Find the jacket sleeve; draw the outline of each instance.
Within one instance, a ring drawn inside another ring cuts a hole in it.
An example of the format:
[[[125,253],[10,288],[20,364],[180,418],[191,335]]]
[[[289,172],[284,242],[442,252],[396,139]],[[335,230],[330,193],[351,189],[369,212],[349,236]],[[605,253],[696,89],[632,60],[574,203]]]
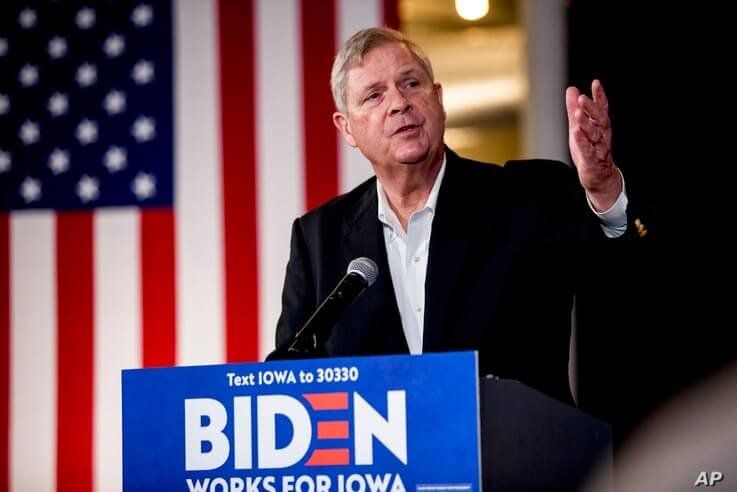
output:
[[[276,327],[276,347],[281,347],[289,342],[316,307],[315,302],[315,288],[303,226],[300,219],[296,219],[293,224],[291,236],[290,255],[286,270],[286,275],[282,295],[282,310]]]

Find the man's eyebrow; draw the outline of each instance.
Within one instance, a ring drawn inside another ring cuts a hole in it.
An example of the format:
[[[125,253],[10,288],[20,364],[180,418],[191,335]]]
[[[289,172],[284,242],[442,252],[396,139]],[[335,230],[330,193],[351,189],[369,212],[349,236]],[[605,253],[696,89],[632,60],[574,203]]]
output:
[[[381,87],[386,83],[380,80],[375,80],[377,81],[370,82],[360,86],[357,92],[362,96],[374,89]],[[410,75],[416,75],[424,72],[417,67],[409,66],[405,68],[400,70],[399,74],[402,78]]]
[[[383,82],[379,81],[374,81],[362,86],[358,89],[360,94],[364,94],[369,91],[383,85]]]
[[[404,69],[403,69],[398,73],[403,76],[409,75],[413,75],[419,72],[417,67],[408,67]]]

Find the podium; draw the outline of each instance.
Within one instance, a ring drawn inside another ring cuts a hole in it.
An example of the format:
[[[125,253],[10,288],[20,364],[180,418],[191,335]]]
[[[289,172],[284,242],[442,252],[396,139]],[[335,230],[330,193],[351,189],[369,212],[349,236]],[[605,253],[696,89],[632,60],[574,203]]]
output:
[[[594,471],[611,470],[611,432],[606,424],[520,383],[491,377],[478,380],[476,353],[461,353],[321,359],[264,363],[123,370],[123,490],[278,491],[303,492],[492,491],[578,490]]]
[[[578,491],[594,473],[604,473],[613,491],[612,450],[611,426],[569,405],[560,402],[516,381],[488,377],[480,379],[480,414],[482,441],[483,490],[492,492],[523,491]]]

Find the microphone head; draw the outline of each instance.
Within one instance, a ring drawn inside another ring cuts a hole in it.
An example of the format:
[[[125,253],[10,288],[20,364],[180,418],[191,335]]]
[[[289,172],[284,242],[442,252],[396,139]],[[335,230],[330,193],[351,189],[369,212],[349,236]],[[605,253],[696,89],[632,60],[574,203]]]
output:
[[[376,280],[378,276],[378,268],[375,262],[369,258],[365,257],[360,257],[351,261],[347,269],[347,274],[356,273],[365,279],[369,288]]]

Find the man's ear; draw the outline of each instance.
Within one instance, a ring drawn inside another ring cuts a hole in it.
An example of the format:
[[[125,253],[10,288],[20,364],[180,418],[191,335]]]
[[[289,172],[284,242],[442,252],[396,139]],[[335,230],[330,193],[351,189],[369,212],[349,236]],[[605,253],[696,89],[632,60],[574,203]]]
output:
[[[348,144],[353,147],[357,147],[356,142],[352,135],[350,124],[346,116],[338,111],[333,114],[333,122],[335,126],[340,132]]]
[[[443,105],[442,90],[442,85],[439,83],[435,83],[434,86],[434,90],[437,98],[440,105],[443,109],[443,113],[446,118],[447,118],[447,114]]]

